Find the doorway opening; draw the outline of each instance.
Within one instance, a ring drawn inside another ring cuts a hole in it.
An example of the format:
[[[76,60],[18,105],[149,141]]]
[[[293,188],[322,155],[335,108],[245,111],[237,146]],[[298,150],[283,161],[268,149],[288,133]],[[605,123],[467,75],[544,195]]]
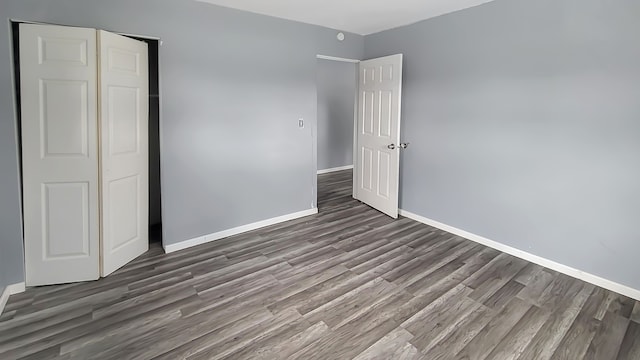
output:
[[[161,203],[162,199],[160,181],[160,99],[159,76],[159,39],[134,35],[122,34],[124,36],[147,43],[148,48],[149,90],[148,102],[149,106],[148,132],[149,162],[149,200],[148,204],[149,210],[149,243],[162,249],[162,218]],[[11,27],[13,62],[14,90],[15,98],[18,153],[18,162],[20,178],[23,179],[22,158],[22,99],[20,87],[20,24],[29,22],[11,20]],[[22,180],[20,181],[21,191],[21,203],[24,203],[24,192]],[[23,234],[24,232],[24,220],[23,222]]]
[[[333,204],[353,195],[352,189],[353,181],[355,122],[357,118],[358,60],[340,58],[318,55],[316,69],[317,107],[317,123],[314,135],[317,170],[316,188],[318,211],[322,212]]]
[[[124,35],[132,38],[147,43],[148,47],[149,91],[149,120],[148,124],[149,166],[149,243],[157,246],[162,247],[162,227],[161,204],[160,160],[160,102],[159,79],[159,49],[160,41],[156,39],[147,38],[129,35]]]

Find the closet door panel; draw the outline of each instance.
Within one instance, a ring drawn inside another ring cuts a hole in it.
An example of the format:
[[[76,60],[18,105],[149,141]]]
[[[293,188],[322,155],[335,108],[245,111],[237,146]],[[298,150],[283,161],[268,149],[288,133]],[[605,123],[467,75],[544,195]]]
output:
[[[102,237],[102,276],[106,276],[148,250],[148,59],[146,43],[104,31],[98,31],[100,75],[100,91],[101,179]]]
[[[96,31],[92,29],[42,25],[20,24],[21,130],[23,182],[23,200],[26,284],[30,286],[93,280],[99,279],[98,161]]]

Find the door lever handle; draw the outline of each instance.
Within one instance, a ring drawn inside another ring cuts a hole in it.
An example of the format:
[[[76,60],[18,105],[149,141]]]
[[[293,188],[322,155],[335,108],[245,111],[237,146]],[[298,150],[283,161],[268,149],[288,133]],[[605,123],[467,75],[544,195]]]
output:
[[[406,149],[409,145],[411,143],[400,143],[400,144],[396,146],[396,145],[392,143],[387,146],[388,149],[393,150],[397,148],[402,149]]]

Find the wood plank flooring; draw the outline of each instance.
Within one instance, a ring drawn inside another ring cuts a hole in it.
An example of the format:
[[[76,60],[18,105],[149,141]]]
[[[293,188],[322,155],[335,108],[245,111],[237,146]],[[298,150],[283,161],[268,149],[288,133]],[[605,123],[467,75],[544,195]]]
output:
[[[393,220],[351,199],[351,170],[319,177],[320,214],[277,225],[167,255],[155,244],[149,252],[109,277],[95,282],[33,288],[11,297],[0,319],[0,359],[430,359],[598,359],[640,359],[640,304],[625,297],[405,218]]]

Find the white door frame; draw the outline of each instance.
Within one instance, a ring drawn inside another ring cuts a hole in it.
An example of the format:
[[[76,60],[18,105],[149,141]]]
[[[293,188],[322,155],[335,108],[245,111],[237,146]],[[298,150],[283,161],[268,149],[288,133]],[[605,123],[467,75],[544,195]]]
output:
[[[353,131],[353,145],[352,154],[354,154],[353,159],[353,163],[354,171],[357,167],[357,159],[355,155],[357,151],[357,134],[358,112],[358,86],[359,72],[356,70],[356,86],[354,94],[353,119],[354,130]],[[313,146],[314,171],[313,176],[313,185],[314,195],[313,193],[315,204],[311,207],[317,207],[317,193],[318,195],[317,186],[317,139],[317,109],[316,111],[316,121],[315,128],[312,128]],[[325,60],[350,63],[359,64],[361,60],[346,58],[324,55],[318,54],[315,58]],[[353,181],[353,191],[352,195],[355,199],[356,193],[356,181],[354,176]]]
[[[9,23],[20,23],[40,25],[51,25],[71,27],[80,27],[82,26],[66,25],[68,24],[51,23],[34,21],[17,19],[15,18],[11,18]],[[113,31],[106,29],[105,30],[119,35],[128,36],[147,39],[152,40],[157,40],[161,42],[162,39],[160,37],[144,35],[133,34]]]
[[[161,196],[164,194],[163,187],[165,176],[162,155],[164,151],[163,140],[163,108],[162,73],[160,70],[162,66],[160,55],[161,49],[163,42],[161,37],[126,33],[104,29],[116,34],[158,41],[158,83],[159,107],[158,111],[160,166],[160,190]],[[20,144],[21,140],[21,135],[19,129],[21,119],[19,119],[18,98],[19,94],[16,91],[16,84],[17,80],[15,75],[17,70],[13,60],[15,57],[13,40],[11,40],[10,54],[11,58],[11,79],[13,87],[12,95],[13,97],[13,110],[15,129],[16,144]],[[21,234],[24,247],[24,234],[23,193],[22,189],[23,177],[20,170],[18,174],[19,192],[19,198]],[[9,18],[10,29],[14,23],[18,24],[53,25],[71,27],[82,27],[79,25],[74,25],[24,20],[16,18]],[[21,163],[22,150],[20,146],[17,147],[17,163]],[[161,222],[164,222],[164,213],[161,204],[160,214]],[[162,233],[162,242],[164,250],[165,232],[163,228]],[[25,260],[23,251],[23,272],[25,268]]]

